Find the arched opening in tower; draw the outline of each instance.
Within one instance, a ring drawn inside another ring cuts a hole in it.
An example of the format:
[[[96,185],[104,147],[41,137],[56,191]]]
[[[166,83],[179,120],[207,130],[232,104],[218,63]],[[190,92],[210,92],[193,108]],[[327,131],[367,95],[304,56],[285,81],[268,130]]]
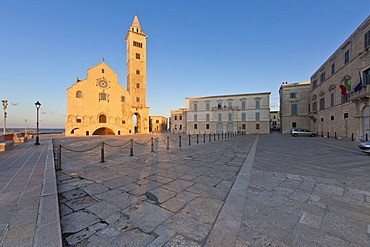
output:
[[[132,121],[134,128],[134,133],[141,133],[141,118],[139,114],[138,113],[134,113],[132,117]]]

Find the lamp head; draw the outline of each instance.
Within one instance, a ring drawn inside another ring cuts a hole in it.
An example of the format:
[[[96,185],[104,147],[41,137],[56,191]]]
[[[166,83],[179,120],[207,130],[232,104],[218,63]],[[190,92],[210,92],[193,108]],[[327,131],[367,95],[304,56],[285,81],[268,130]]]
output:
[[[35,106],[38,110],[41,106],[41,104],[38,100],[35,104]]]
[[[6,109],[8,104],[7,101],[8,100],[2,100],[3,109]]]

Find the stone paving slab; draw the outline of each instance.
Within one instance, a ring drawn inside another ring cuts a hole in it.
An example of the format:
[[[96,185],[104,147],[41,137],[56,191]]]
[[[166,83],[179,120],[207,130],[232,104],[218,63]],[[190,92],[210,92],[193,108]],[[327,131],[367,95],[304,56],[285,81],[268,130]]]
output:
[[[295,138],[284,135],[263,135],[259,136],[243,136],[207,143],[184,145],[181,149],[172,142],[168,151],[165,146],[156,145],[154,155],[148,146],[136,147],[133,157],[106,149],[106,163],[99,163],[99,150],[75,158],[75,154],[63,152],[62,171],[58,172],[58,184],[63,226],[68,225],[66,232],[62,226],[65,246],[249,246],[368,246],[370,242],[370,180],[368,176],[370,170],[369,157],[359,152],[355,143],[324,138]],[[125,141],[124,137],[100,137],[96,138],[82,138],[77,141],[67,138],[59,139],[60,144],[81,148],[102,140],[118,144]],[[86,196],[93,198],[89,207],[73,208],[69,202]],[[85,215],[91,222],[84,225],[71,216],[77,213]],[[219,237],[220,241],[211,241],[214,236]],[[148,136],[139,136],[144,143]]]

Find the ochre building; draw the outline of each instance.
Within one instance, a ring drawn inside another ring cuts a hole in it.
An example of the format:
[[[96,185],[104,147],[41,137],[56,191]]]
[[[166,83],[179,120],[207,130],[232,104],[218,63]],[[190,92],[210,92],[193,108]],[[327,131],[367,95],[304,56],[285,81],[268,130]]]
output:
[[[117,75],[104,61],[87,70],[87,78],[82,80],[77,79],[75,83],[67,90],[67,121],[65,125],[65,132],[67,136],[109,135],[121,135],[139,133],[149,133],[149,108],[146,104],[146,42],[147,36],[143,31],[141,27],[137,16],[135,16],[131,26],[126,34],[126,41],[127,90],[119,84]]]

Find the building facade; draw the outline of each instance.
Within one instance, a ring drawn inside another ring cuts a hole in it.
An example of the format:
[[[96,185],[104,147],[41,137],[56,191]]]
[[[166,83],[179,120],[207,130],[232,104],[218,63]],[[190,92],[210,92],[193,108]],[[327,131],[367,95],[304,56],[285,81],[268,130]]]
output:
[[[187,134],[192,134],[238,132],[243,132],[249,134],[255,133],[262,134],[269,133],[269,114],[270,116],[269,100],[270,92],[265,93],[247,94],[227,95],[200,97],[190,98],[186,98],[186,130]]]
[[[186,127],[187,129],[186,120],[187,120],[186,116],[186,108],[180,108],[177,110],[173,110],[171,111],[170,124],[170,129],[171,133],[180,134],[186,133]]]
[[[168,122],[166,117],[160,116],[150,116],[150,132],[160,132],[167,131],[167,126]]]
[[[280,131],[281,129],[280,116],[280,112],[278,111],[270,111],[270,130],[273,131]]]
[[[341,46],[327,59],[311,77],[311,90],[309,99],[310,107],[310,123],[313,130],[326,135],[328,133],[332,136],[337,135],[338,137],[349,138],[353,135],[358,139],[364,139],[366,135],[370,135],[370,15]]]
[[[289,134],[291,129],[296,127],[308,129],[311,127],[310,122],[308,117],[309,109],[309,100],[311,88],[310,82],[306,82],[290,83],[284,82],[280,87],[279,92],[280,104],[280,108],[281,130],[282,134]]]
[[[104,61],[93,67],[87,70],[87,78],[82,80],[77,79],[75,83],[67,89],[67,120],[65,126],[65,132],[67,136],[106,135],[118,135],[138,133],[149,133],[149,107],[146,106],[146,42],[147,36],[143,31],[141,27],[137,16],[135,16],[131,26],[126,35],[126,49],[127,91],[119,84],[117,75]]]

